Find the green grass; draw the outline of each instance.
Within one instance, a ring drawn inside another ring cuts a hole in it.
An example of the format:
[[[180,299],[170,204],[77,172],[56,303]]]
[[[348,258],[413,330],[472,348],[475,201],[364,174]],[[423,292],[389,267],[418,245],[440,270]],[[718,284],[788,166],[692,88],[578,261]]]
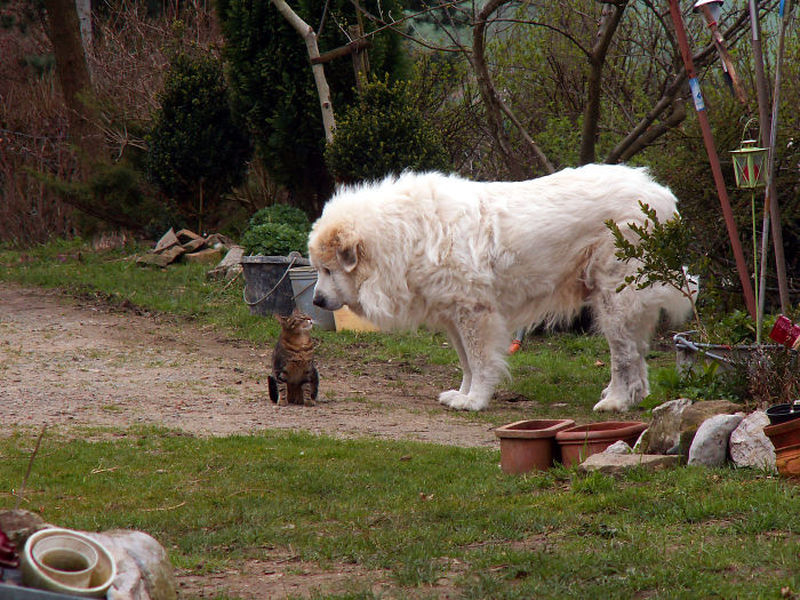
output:
[[[24,506],[63,526],[92,530],[134,528],[151,533],[169,549],[175,565],[201,573],[220,571],[244,558],[265,558],[277,548],[326,568],[345,562],[388,571],[395,587],[421,590],[447,575],[461,598],[735,598],[778,597],[781,587],[799,589],[800,519],[796,487],[780,479],[745,470],[686,468],[653,474],[636,471],[619,480],[559,468],[540,475],[508,476],[499,471],[497,450],[453,448],[419,443],[347,441],[289,433],[199,439],[159,429],[139,429],[111,441],[67,441],[46,435],[28,483]],[[0,439],[0,479],[17,488],[35,439],[19,434]]]
[[[557,467],[543,474],[512,476],[501,473],[498,450],[453,448],[419,443],[366,440],[344,441],[304,434],[268,432],[263,435],[200,439],[165,429],[86,431],[86,440],[62,439],[52,432],[45,436],[26,489],[23,506],[62,526],[84,529],[137,528],[153,535],[166,546],[175,565],[198,574],[220,572],[242,559],[292,555],[328,570],[352,562],[368,572],[388,573],[396,593],[390,597],[438,598],[436,583],[447,577],[450,597],[463,599],[598,598],[781,598],[800,591],[800,493],[793,482],[750,470],[683,468],[653,474],[635,470],[618,480]],[[129,309],[156,311],[208,325],[231,337],[271,344],[278,329],[274,320],[250,315],[241,299],[241,281],[230,286],[205,280],[203,266],[176,265],[164,271],[139,268],[125,253],[94,254],[78,243],[57,243],[23,252],[0,249],[0,278],[33,286],[53,287]],[[525,416],[595,419],[590,409],[608,378],[608,352],[603,340],[594,336],[559,335],[533,338],[509,362],[514,381],[505,387],[535,400],[524,407]],[[422,373],[428,363],[456,365],[456,358],[442,336],[422,331],[399,335],[318,332],[321,352],[364,363],[364,371],[389,361]],[[5,430],[0,438],[0,506],[13,506],[35,439],[29,429]],[[652,353],[653,406],[672,392],[672,352]],[[379,598],[363,580],[353,580],[350,594],[315,594],[313,598]],[[460,417],[499,425],[511,413],[495,402],[490,411]],[[358,397],[353,403],[369,403],[369,397]],[[641,410],[629,416],[647,418]]]

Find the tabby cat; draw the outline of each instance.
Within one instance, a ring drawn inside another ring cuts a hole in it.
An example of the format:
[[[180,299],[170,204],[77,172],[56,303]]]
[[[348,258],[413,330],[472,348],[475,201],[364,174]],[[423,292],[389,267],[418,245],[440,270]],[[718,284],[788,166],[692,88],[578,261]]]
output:
[[[290,404],[314,406],[317,397],[319,378],[314,362],[314,346],[310,333],[312,326],[312,318],[296,309],[288,316],[276,315],[281,325],[281,331],[273,354],[272,373],[268,378],[270,399],[281,407]]]

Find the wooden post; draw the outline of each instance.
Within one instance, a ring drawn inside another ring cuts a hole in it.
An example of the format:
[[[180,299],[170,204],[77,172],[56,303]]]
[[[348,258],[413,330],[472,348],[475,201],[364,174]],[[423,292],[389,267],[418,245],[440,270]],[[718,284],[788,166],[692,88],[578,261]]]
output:
[[[369,70],[369,64],[368,57],[365,46],[355,45],[352,51],[352,57],[357,90],[361,94],[368,80]],[[352,25],[348,27],[348,33],[351,40],[355,41],[363,39],[363,29],[361,25]]]
[[[749,313],[754,320],[758,318],[753,286],[750,278],[726,189],[707,114],[697,78],[679,5],[677,0],[669,0],[669,6],[680,50],[689,80],[689,84],[701,129],[703,139],[710,164],[734,256],[741,285],[743,289],[745,304]]]

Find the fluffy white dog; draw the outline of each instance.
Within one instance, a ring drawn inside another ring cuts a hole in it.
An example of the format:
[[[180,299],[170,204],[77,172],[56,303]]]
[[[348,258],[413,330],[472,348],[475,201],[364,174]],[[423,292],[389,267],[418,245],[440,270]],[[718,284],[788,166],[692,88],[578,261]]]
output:
[[[639,201],[655,209],[660,221],[674,217],[677,200],[668,189],[656,183],[645,170],[616,165],[589,165],[524,182],[474,182],[437,173],[408,173],[373,184],[343,188],[333,196],[314,225],[309,238],[310,261],[319,273],[313,303],[331,311],[345,305],[383,329],[414,328],[422,324],[446,331],[459,357],[464,376],[459,389],[442,392],[438,401],[455,409],[481,410],[487,407],[497,383],[506,372],[505,358],[513,330],[539,323],[551,324],[574,317],[585,304],[591,307],[596,323],[610,344],[611,380],[594,409],[623,411],[637,405],[650,392],[645,357],[662,308],[676,321],[685,318],[691,303],[675,289],[661,285],[637,291],[633,285],[616,291],[635,267],[616,260],[613,238],[604,221],[611,219],[627,231],[627,223],[644,223]]]

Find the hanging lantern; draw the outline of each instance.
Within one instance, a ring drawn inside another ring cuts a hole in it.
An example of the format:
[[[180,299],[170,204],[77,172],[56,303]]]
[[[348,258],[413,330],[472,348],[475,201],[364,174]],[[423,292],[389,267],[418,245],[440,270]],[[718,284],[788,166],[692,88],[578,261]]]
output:
[[[766,185],[766,161],[768,149],[756,146],[756,140],[743,140],[739,149],[731,151],[733,162],[736,186],[739,188],[750,189]]]
[[[723,4],[722,0],[698,0],[693,6],[693,12],[703,12],[705,7],[709,9],[711,18],[714,22],[718,22],[721,13],[721,9]]]

